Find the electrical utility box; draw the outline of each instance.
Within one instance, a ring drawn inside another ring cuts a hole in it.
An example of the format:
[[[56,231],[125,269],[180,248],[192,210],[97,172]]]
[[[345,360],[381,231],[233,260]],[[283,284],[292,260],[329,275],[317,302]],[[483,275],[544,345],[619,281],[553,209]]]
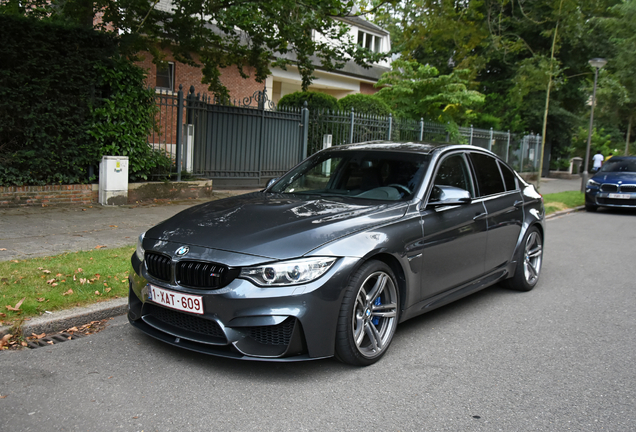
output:
[[[99,177],[99,203],[103,205],[123,205],[127,204],[128,198],[128,179],[129,161],[127,156],[103,156],[100,164]]]

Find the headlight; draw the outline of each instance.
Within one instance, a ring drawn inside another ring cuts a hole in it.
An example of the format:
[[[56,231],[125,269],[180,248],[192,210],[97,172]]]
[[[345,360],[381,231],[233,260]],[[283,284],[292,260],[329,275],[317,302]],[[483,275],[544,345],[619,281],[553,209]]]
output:
[[[587,187],[599,187],[600,183],[597,182],[591,179],[590,178],[587,182]]]
[[[326,273],[336,260],[336,258],[330,257],[318,257],[314,258],[305,258],[263,265],[262,266],[243,268],[239,277],[247,279],[259,285],[270,286],[285,286],[303,284],[317,279]]]
[[[143,248],[143,241],[145,234],[146,233],[143,233],[139,235],[136,249],[136,255],[139,260],[143,262],[144,260],[145,255],[145,251]]]

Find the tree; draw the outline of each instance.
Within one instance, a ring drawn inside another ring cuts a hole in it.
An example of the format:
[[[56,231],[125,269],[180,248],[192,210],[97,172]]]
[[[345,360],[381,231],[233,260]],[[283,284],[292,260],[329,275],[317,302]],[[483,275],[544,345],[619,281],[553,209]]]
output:
[[[294,63],[302,76],[302,86],[305,91],[313,80],[314,60],[318,59],[325,70],[341,69],[348,58],[360,65],[380,59],[381,55],[359,46],[347,37],[348,26],[338,18],[349,16],[354,7],[354,1],[326,0],[271,0],[267,1],[253,0],[230,2],[223,0],[173,0],[169,3],[158,0],[7,0],[2,4],[0,13],[9,13],[40,16],[44,19],[72,22],[92,26],[97,17],[97,28],[103,30],[116,29],[120,33],[122,53],[130,55],[143,51],[152,53],[156,63],[166,59],[163,49],[170,49],[177,61],[196,66],[201,66],[204,77],[203,82],[209,84],[209,90],[221,97],[228,97],[227,91],[220,81],[220,69],[233,65],[237,66],[242,76],[246,78],[252,67],[257,81],[263,82],[268,75],[270,66],[285,67]]]
[[[483,103],[484,97],[481,93],[469,89],[468,70],[457,70],[448,75],[440,75],[435,67],[421,64],[415,61],[398,59],[393,62],[391,71],[384,74],[378,82],[377,86],[385,86],[376,94],[381,98],[386,101],[398,116],[418,120],[422,117],[426,120],[441,122],[463,123],[461,119],[468,114],[470,109]]]

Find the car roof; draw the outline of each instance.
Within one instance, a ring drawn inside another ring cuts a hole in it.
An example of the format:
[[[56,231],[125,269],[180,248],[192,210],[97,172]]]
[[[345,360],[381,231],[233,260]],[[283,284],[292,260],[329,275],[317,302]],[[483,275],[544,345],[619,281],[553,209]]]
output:
[[[450,150],[457,150],[480,151],[491,155],[497,157],[497,155],[483,148],[472,145],[453,144],[445,143],[411,142],[380,141],[372,141],[341,145],[330,147],[329,150],[342,151],[362,150],[379,151],[386,151],[412,153],[426,154],[439,153]]]
[[[447,144],[409,142],[377,141],[367,141],[369,142],[364,142],[334,146],[329,149],[332,150],[340,151],[361,150],[384,151],[388,150],[391,151],[429,154],[438,149],[450,146]]]

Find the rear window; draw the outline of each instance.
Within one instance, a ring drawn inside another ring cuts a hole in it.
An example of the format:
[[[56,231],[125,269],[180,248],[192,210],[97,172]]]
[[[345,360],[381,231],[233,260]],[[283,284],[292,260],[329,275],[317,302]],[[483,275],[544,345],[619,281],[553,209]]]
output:
[[[473,164],[478,184],[479,196],[485,196],[502,193],[506,191],[496,158],[487,155],[476,153],[470,153],[470,158]]]

